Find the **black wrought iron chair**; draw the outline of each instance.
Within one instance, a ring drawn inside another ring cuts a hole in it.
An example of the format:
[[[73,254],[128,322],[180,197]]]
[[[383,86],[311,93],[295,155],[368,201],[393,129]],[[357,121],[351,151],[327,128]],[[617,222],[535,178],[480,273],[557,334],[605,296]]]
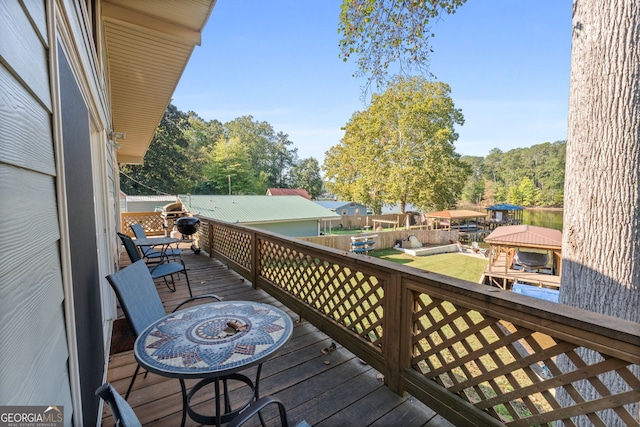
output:
[[[190,296],[193,297],[192,293],[186,267],[183,260],[171,261],[165,258],[164,260],[158,263],[149,265],[145,264],[153,279],[163,278],[168,288],[173,292],[176,290],[173,275],[179,273],[183,273],[185,276]],[[143,259],[136,245],[131,237],[122,233],[117,233],[121,240],[129,257],[132,264]],[[167,279],[167,276],[171,276],[171,285]]]
[[[156,262],[161,261],[164,256],[175,258],[181,256],[181,249],[177,248],[166,248],[164,252],[156,250],[151,246],[139,246],[142,257],[148,261],[146,262]],[[138,223],[130,225],[130,226],[136,238],[148,238],[145,231],[141,224]]]
[[[152,323],[166,315],[165,310],[161,301],[151,274],[143,260],[139,260],[117,272],[106,277],[115,292],[119,302],[135,338]],[[174,312],[186,304],[196,300],[210,298],[221,301],[220,297],[210,294],[190,298],[182,302],[173,310]],[[138,364],[125,397],[127,399],[131,391],[140,368]]]
[[[110,383],[106,383],[97,388],[96,395],[103,399],[110,407],[114,420],[115,426],[130,427],[137,427],[142,425],[130,405],[121,396]],[[242,412],[231,421],[226,427],[238,427],[242,425],[270,404],[274,404],[278,406],[282,427],[289,427],[285,406],[281,401],[273,397],[267,396],[253,402]],[[295,427],[311,427],[304,420]]]

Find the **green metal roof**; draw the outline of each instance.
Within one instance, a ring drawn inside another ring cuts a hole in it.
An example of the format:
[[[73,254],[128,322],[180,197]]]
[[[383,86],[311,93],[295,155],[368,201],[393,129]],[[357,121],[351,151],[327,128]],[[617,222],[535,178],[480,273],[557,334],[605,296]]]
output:
[[[311,201],[299,196],[231,195],[180,195],[179,197],[186,209],[193,214],[213,219],[227,222],[252,224],[272,222],[282,222],[308,220],[330,219],[341,218],[339,215]]]

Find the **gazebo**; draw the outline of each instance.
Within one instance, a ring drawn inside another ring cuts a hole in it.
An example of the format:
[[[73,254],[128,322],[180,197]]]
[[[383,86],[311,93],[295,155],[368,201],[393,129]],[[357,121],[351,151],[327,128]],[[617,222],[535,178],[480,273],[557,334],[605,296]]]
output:
[[[451,229],[452,223],[457,222],[460,226],[462,221],[466,222],[470,219],[485,218],[486,214],[480,212],[469,210],[445,210],[441,211],[424,214],[425,218],[435,218],[440,220],[440,226],[444,225],[443,229]],[[467,223],[466,229],[468,230],[470,228]]]
[[[487,236],[483,240],[490,245],[490,252],[488,271],[495,265],[499,258],[504,252],[505,260],[505,274],[507,274],[509,269],[518,253],[522,252],[523,258],[530,254],[534,254],[544,252],[551,252],[553,260],[553,269],[554,274],[559,276],[561,272],[561,261],[562,233],[558,230],[543,227],[528,225],[515,225],[511,226],[502,226],[497,228]],[[534,250],[530,252],[519,250],[522,249],[531,249]]]
[[[486,208],[489,215],[489,224],[492,229],[499,225],[515,225],[522,224],[524,207],[510,204],[497,204]]]

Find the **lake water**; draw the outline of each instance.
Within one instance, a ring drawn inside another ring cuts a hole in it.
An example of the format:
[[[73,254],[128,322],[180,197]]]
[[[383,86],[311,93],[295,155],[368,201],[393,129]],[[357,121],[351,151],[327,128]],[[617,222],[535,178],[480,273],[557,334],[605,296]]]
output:
[[[556,229],[562,231],[563,227],[563,210],[559,209],[525,209],[523,213],[523,223],[543,227]]]

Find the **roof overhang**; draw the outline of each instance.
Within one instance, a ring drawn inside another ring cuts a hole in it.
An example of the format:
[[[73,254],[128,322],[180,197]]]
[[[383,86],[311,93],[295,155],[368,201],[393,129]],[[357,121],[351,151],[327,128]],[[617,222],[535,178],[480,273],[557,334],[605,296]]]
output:
[[[118,163],[141,164],[154,135],[195,46],[200,45],[202,31],[217,0],[146,1],[142,0],[103,0],[101,14],[104,31],[111,108],[113,120],[113,131],[126,133],[125,138],[117,141],[120,145],[117,154]]]

